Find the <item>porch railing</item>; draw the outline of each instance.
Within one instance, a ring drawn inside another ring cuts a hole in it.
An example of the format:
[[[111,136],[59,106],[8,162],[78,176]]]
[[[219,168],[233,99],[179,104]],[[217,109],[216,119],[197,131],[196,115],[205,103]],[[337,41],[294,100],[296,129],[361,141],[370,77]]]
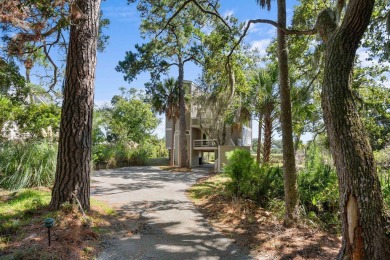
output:
[[[217,147],[217,143],[215,139],[210,139],[208,140],[194,140],[193,143],[193,147]]]

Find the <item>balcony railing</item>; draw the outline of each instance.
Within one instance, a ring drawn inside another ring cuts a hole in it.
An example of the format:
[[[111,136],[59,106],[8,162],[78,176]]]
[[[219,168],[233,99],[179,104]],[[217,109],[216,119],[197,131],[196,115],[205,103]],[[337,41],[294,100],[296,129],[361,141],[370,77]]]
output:
[[[208,139],[210,140],[194,140],[193,142],[193,146],[194,148],[207,147],[217,147],[217,143],[216,140],[212,139]]]
[[[192,125],[195,126],[199,126],[200,124],[199,120],[200,122],[199,118],[192,118]]]

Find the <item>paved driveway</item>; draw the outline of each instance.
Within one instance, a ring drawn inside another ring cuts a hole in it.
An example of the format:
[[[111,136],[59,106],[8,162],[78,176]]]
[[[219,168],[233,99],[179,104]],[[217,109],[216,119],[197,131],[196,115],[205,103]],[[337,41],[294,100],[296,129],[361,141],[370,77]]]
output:
[[[232,240],[227,238],[212,228],[185,195],[185,191],[199,178],[207,175],[207,169],[202,168],[196,169],[191,173],[174,173],[166,171],[162,171],[157,167],[130,167],[118,169],[96,171],[93,175],[91,193],[94,198],[110,203],[120,210],[130,213],[136,212],[141,215],[140,222],[141,227],[137,234],[130,236],[125,236],[108,241],[105,249],[97,259],[250,259],[245,252],[237,247]]]

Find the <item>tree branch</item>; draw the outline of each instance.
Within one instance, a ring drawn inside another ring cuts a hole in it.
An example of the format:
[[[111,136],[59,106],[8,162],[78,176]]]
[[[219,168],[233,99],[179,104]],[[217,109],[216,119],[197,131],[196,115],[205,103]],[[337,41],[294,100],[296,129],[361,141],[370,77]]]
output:
[[[58,68],[57,66],[51,57],[48,50],[47,49],[46,41],[44,39],[43,46],[43,50],[45,54],[46,57],[52,65],[54,70],[53,71],[53,81],[51,85],[49,87],[49,91],[53,91],[55,86],[57,83],[57,78]],[[56,40],[50,44],[55,44],[59,42],[61,34],[61,30],[59,28]]]
[[[167,65],[167,67],[174,66],[179,66],[179,64],[177,63],[171,63]]]
[[[189,61],[194,61],[200,64],[202,64],[204,63],[195,57],[196,56],[190,55],[192,56],[188,58],[183,61],[183,64]]]
[[[302,96],[305,96],[307,93],[311,88],[313,84],[320,74],[321,70],[322,69],[319,69],[308,85],[304,90]]]
[[[262,23],[273,25],[273,26],[282,31],[287,35],[313,35],[317,33],[317,28],[314,27],[313,29],[303,31],[291,29],[288,29],[282,26],[278,23],[274,21],[265,19],[257,19],[253,20],[249,20],[245,28],[243,33],[240,37],[239,39],[233,47],[228,55],[228,59],[230,59],[230,57],[239,44],[241,43],[243,39],[246,35],[249,29],[251,24]]]
[[[215,12],[204,9],[196,0],[187,0],[179,7],[173,15],[169,18],[167,22],[161,30],[155,37],[156,38],[164,31],[171,22],[187,5],[192,2],[195,5],[204,13],[209,14],[216,17],[222,21],[227,28],[231,31],[231,28],[225,20],[221,16],[217,11],[215,7],[210,4]]]

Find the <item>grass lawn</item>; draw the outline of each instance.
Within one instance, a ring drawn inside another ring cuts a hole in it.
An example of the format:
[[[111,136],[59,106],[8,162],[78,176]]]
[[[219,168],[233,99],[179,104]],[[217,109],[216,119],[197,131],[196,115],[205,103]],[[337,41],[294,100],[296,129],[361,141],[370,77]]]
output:
[[[47,207],[49,203],[51,195],[49,189],[26,189],[15,192],[0,191],[0,259],[92,259],[99,249],[99,242],[102,234],[111,227],[111,222],[115,221],[115,211],[103,203],[93,200],[91,202],[91,209],[87,214],[87,219],[78,211],[76,206],[70,204],[64,205],[59,211],[49,211]],[[43,225],[43,220],[49,217],[54,218],[55,224],[51,230],[51,247],[48,247],[47,229]]]

